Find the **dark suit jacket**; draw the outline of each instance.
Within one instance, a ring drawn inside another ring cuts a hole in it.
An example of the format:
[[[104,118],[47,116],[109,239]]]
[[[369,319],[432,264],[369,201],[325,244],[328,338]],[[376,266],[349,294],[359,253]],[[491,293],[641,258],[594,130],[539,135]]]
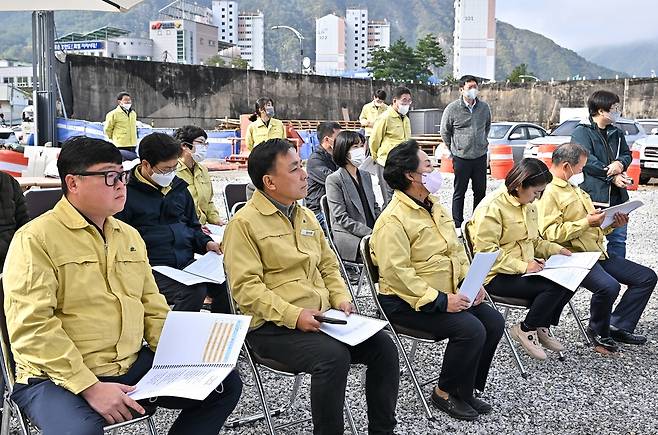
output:
[[[356,259],[360,241],[365,236],[373,232],[366,224],[364,206],[361,201],[357,190],[348,171],[344,168],[340,168],[326,178],[326,194],[330,211],[329,219],[331,224],[333,237],[341,258],[352,261]],[[367,206],[376,220],[381,211],[376,202],[370,174],[359,170],[362,183],[368,202]]]

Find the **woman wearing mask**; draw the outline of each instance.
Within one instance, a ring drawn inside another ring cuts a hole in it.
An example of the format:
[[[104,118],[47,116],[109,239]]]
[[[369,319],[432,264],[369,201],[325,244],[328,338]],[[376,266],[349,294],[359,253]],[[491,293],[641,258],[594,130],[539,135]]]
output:
[[[209,224],[224,225],[225,223],[221,218],[213,200],[213,192],[212,185],[207,168],[199,163],[205,159],[208,147],[207,140],[207,133],[198,126],[187,125],[176,130],[173,137],[181,143],[182,153],[178,161],[177,176],[185,181],[188,185],[188,189],[193,198],[197,215],[201,225]]]
[[[384,170],[385,181],[394,189],[393,198],[376,222],[370,244],[373,260],[379,268],[379,301],[392,324],[426,332],[438,340],[448,339],[438,383],[431,396],[432,404],[456,419],[473,420],[493,410],[490,404],[475,397],[474,390],[484,390],[493,356],[504,329],[504,320],[496,310],[482,302],[486,293],[482,288],[473,302],[459,292],[459,287],[467,272],[469,263],[462,244],[458,240],[452,218],[435,195],[442,185],[441,173],[434,170],[427,154],[420,150],[416,141],[410,140],[401,143],[389,152]]]
[[[522,345],[526,352],[535,359],[544,360],[548,357],[542,347],[561,353],[565,348],[550,332],[550,326],[558,324],[561,312],[574,293],[550,280],[539,276],[525,276],[523,274],[542,271],[546,259],[555,254],[572,255],[569,250],[556,243],[542,239],[538,230],[538,218],[534,200],[539,198],[553,177],[546,165],[538,159],[526,158],[516,164],[509,173],[500,188],[486,196],[476,209],[467,227],[475,252],[501,252],[485,281],[485,288],[491,294],[506,297],[527,299],[532,301],[525,319],[511,328],[511,336]]]
[[[272,99],[265,97],[257,99],[255,106],[255,111],[249,119],[253,122],[248,126],[246,137],[246,145],[250,151],[253,147],[269,139],[279,138],[286,139],[286,132],[283,123],[279,120],[274,118],[275,112],[274,104]]]
[[[359,245],[362,238],[372,232],[375,222],[381,211],[375,200],[370,174],[357,169],[365,159],[365,138],[359,133],[352,131],[342,131],[337,135],[333,148],[333,160],[340,167],[337,171],[327,177],[325,185],[330,212],[330,219],[334,241],[341,257],[346,260],[356,261],[360,258]]]

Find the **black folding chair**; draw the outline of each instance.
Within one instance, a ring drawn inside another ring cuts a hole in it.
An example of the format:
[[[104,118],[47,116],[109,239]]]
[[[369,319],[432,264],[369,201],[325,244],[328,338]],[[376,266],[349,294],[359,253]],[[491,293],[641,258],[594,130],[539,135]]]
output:
[[[490,294],[487,292],[486,297],[488,302],[496,309],[500,311],[499,307],[503,307],[503,316],[506,321],[510,310],[528,310],[532,304],[532,300],[521,298],[504,297]],[[468,221],[462,222],[462,239],[469,261],[472,261],[474,254],[474,250],[468,228]],[[512,341],[509,331],[505,327],[504,332],[505,338],[512,351],[514,358],[523,378],[528,378],[528,373],[525,369],[518,353]],[[581,320],[577,314],[571,301],[569,301],[569,307],[581,332],[589,344],[589,339],[583,326]],[[558,352],[558,359],[562,361],[565,359],[563,352]]]
[[[325,221],[327,228],[327,238],[339,261],[342,267],[341,271],[348,286],[352,287],[349,275],[347,272],[347,267],[353,268],[359,271],[359,275],[356,292],[355,293],[355,298],[359,298],[365,277],[364,267],[363,263],[349,260],[345,260],[341,257],[334,240],[333,236],[330,211],[326,195],[321,196],[321,209],[325,217]],[[356,304],[356,299],[354,299],[354,300]]]
[[[29,219],[33,219],[53,208],[62,197],[63,193],[60,187],[54,188],[31,188],[24,193],[25,200]]]
[[[415,354],[419,343],[432,344],[437,344],[442,340],[436,340],[433,335],[423,331],[417,330],[401,325],[392,323],[386,315],[378,299],[378,288],[379,276],[378,267],[374,265],[370,251],[369,243],[371,236],[369,235],[361,239],[360,248],[361,254],[363,261],[366,279],[370,288],[372,297],[377,309],[377,316],[383,319],[387,322],[386,330],[390,333],[397,347],[409,374],[416,393],[419,400],[428,419],[433,419],[432,413],[421,388],[426,385],[438,381],[438,376],[421,383],[417,378],[414,368],[412,364],[415,358]],[[400,338],[410,339],[412,343],[411,349],[408,356]]]
[[[19,424],[19,428],[22,435],[32,435],[32,429],[39,430],[25,415],[11,398],[15,382],[15,363],[9,342],[9,336],[4,309],[0,309],[0,360],[2,371],[2,378],[4,383],[3,400],[2,419],[0,425],[0,435],[10,435],[10,421],[13,415],[17,418]],[[143,422],[147,424],[149,435],[157,435],[157,430],[154,423],[153,416],[156,408],[147,409],[147,414],[125,422],[109,425],[104,427],[104,432],[114,435],[118,433],[118,429],[128,426]],[[4,293],[0,274],[0,301],[4,301]]]
[[[310,421],[312,418],[299,419],[275,426],[272,419],[290,410],[294,406],[303,377],[306,373],[293,370],[281,362],[260,356],[249,344],[245,339],[242,350],[250,369],[253,374],[262,409],[262,413],[227,421],[224,427],[233,428],[265,419],[269,435],[275,435],[277,430],[301,424]],[[293,386],[288,402],[283,406],[272,410],[269,406],[264,387],[258,368],[262,368],[272,373],[286,377],[293,378]],[[346,399],[344,408],[350,430],[354,435],[358,434],[353,417]],[[233,297],[227,274],[226,284],[230,302],[230,307],[232,314],[240,314]]]
[[[237,204],[242,203],[242,205],[247,202],[247,198],[246,191],[247,183],[230,183],[225,185],[224,190],[224,202],[228,220],[230,219],[241,206],[237,206]],[[238,207],[236,210],[236,206]]]

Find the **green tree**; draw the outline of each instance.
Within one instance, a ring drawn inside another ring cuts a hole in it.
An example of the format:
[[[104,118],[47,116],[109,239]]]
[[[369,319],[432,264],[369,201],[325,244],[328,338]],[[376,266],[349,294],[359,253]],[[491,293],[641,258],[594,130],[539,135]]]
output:
[[[213,56],[212,56],[204,60],[204,64],[210,66],[217,66],[221,67],[226,65],[226,63],[222,57],[218,54]]]
[[[520,76],[532,76],[536,75],[533,72],[529,72],[526,64],[522,63],[514,68],[506,79],[513,83],[520,83],[525,77]]]
[[[447,59],[437,39],[436,35],[429,33],[422,38],[418,40],[415,50],[417,57],[426,64],[431,75],[436,75],[438,68],[443,67],[446,63]]]
[[[232,68],[243,69],[247,69],[248,65],[248,61],[244,59],[240,58],[233,58],[230,65]]]

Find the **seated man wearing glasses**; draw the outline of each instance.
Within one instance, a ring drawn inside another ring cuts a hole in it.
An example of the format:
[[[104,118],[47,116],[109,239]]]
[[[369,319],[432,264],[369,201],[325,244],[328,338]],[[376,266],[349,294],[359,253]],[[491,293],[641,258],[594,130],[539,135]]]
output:
[[[194,261],[194,253],[203,254],[210,250],[221,254],[220,246],[203,232],[196,214],[194,202],[187,188],[187,183],[176,176],[176,170],[181,152],[181,145],[177,140],[163,133],[152,133],[141,140],[139,148],[140,164],[134,168],[127,186],[127,197],[125,207],[116,217],[137,229],[145,242],[151,266],[168,266],[179,269],[183,269]],[[185,285],[154,271],[155,280],[160,290],[174,310],[183,311],[200,311],[207,292],[216,293],[207,284]],[[221,311],[222,307],[213,307],[213,311]],[[217,304],[221,304],[223,298],[217,298]]]
[[[123,172],[121,152],[108,141],[75,136],[64,144],[57,163],[64,195],[54,208],[19,229],[11,243],[2,281],[5,293],[5,311],[11,348],[16,364],[16,379],[12,399],[43,434],[102,435],[104,425],[123,422],[145,412],[144,408],[127,395],[151,367],[168,309],[165,299],[159,293],[149,267],[145,245],[136,230],[112,217],[125,206],[127,172]],[[216,435],[239,400],[241,389],[240,377],[234,372],[203,401],[166,397],[155,398],[155,406],[182,410],[168,434]]]

